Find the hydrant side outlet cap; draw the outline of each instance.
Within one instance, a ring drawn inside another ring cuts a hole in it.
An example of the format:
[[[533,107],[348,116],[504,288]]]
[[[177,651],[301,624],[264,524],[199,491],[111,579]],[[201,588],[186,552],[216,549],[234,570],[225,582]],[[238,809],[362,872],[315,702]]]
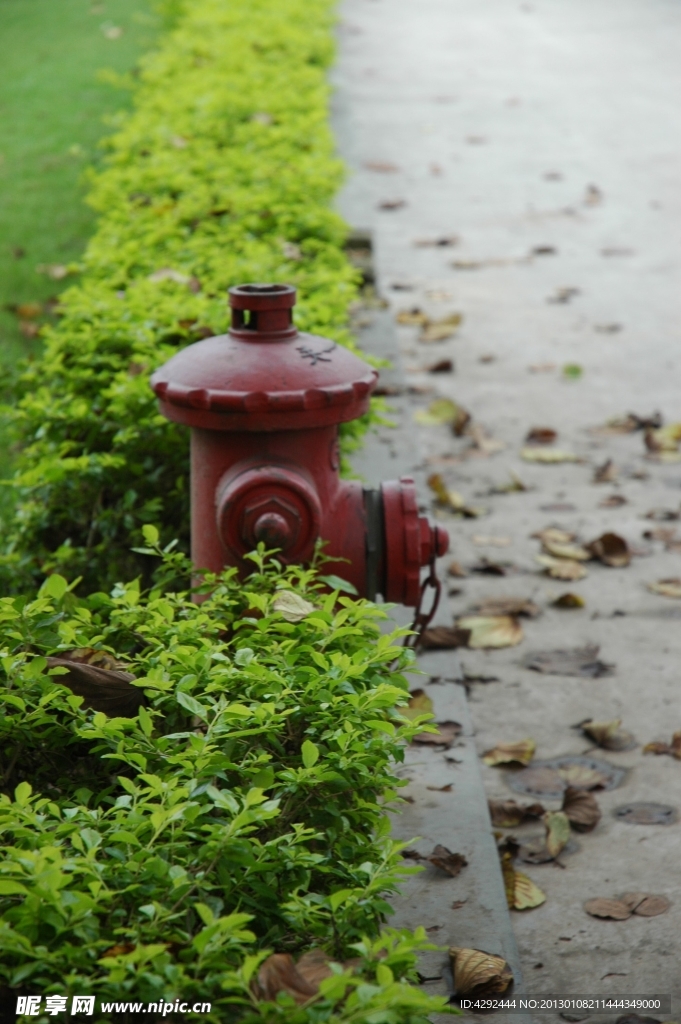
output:
[[[297,292],[293,286],[278,284],[246,284],[229,289],[232,322],[229,334],[206,339],[181,350],[153,375],[150,384],[161,401],[161,410],[167,417],[190,426],[216,430],[261,431],[294,430],[325,426],[355,419],[367,411],[369,399],[378,378],[377,372],[347,349],[326,338],[298,332],[291,316]]]

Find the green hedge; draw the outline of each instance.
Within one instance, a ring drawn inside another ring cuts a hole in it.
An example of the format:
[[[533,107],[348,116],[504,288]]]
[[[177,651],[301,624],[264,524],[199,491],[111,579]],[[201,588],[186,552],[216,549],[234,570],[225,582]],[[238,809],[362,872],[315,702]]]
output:
[[[9,1002],[21,993],[94,994],[98,1000],[193,1000],[212,1003],[211,1021],[257,1024],[416,1024],[445,1003],[412,987],[416,949],[425,947],[425,934],[379,930],[389,908],[385,900],[406,869],[383,809],[402,784],[391,771],[405,740],[424,728],[422,718],[410,723],[396,709],[408,700],[403,670],[412,655],[378,630],[383,613],[374,605],[329,592],[312,570],[288,569],[254,555],[255,572],[243,585],[231,570],[207,583],[213,594],[200,606],[164,584],[145,594],[134,583],[78,601],[58,574],[48,577],[36,599],[3,598],[0,605],[0,824],[4,845],[0,862],[0,994]],[[336,971],[302,1008],[286,993],[267,1001],[253,982],[270,951],[297,953],[311,947],[356,963]],[[84,663],[126,669],[136,680],[123,686],[146,702],[132,718],[88,710],[71,689],[80,678],[46,658],[75,651]],[[164,555],[170,575],[188,571],[182,556]],[[153,544],[158,533],[148,526],[144,532]]]
[[[79,283],[62,294],[60,325],[45,332],[45,353],[20,376],[16,407],[9,412],[20,453],[15,481],[16,513],[4,527],[4,554],[0,560],[0,580],[10,592],[40,580],[43,573],[58,570],[84,577],[83,588],[104,588],[146,570],[133,551],[143,523],[162,522],[164,533],[185,543],[188,533],[188,432],[161,419],[148,384],[149,373],[181,346],[228,328],[227,287],[240,282],[270,280],[291,282],[299,287],[298,326],[352,344],[346,325],[348,307],[357,292],[357,276],[342,251],[346,228],[330,206],[343,174],[327,123],[328,89],[325,72],[332,57],[332,0],[171,0],[177,23],[142,67],[132,113],[119,118],[103,172],[93,177],[90,201],[99,214],[98,229],[84,256]],[[358,422],[345,429],[346,446],[364,429]]]

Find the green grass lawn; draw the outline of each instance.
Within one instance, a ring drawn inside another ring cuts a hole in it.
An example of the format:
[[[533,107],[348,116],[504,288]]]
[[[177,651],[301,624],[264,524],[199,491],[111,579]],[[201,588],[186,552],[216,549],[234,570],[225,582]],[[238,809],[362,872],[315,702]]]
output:
[[[99,73],[107,69],[122,73],[131,71],[140,55],[152,46],[160,23],[147,0],[0,0],[0,285],[0,370],[15,362],[39,349],[39,339],[30,337],[41,318],[32,321],[30,304],[43,304],[68,284],[68,279],[54,280],[35,267],[65,265],[79,257],[93,228],[93,214],[83,202],[83,169],[99,160],[98,141],[107,130],[104,118],[127,105],[130,94],[104,81]],[[23,324],[7,307],[24,306]]]

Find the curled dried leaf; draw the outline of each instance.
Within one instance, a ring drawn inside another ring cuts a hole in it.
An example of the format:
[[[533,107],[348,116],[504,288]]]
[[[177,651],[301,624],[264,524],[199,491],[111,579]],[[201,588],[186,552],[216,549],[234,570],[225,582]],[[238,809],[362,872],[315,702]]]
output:
[[[652,753],[658,755],[663,754],[667,754],[677,759],[681,760],[681,731],[677,731],[672,736],[671,743],[659,742],[653,742],[646,745],[643,749],[643,753]]]
[[[635,741],[633,736],[629,731],[621,729],[621,719],[604,722],[595,722],[589,719],[579,724],[584,733],[598,745],[604,749],[619,751],[631,749],[635,746]]]
[[[422,649],[440,650],[455,649],[468,646],[471,635],[471,630],[445,626],[436,626],[425,629],[421,636],[421,645]]]
[[[502,648],[519,644],[523,639],[523,630],[516,618],[507,616],[465,616],[457,620],[457,625],[461,630],[471,631],[467,646],[472,649]]]
[[[468,862],[464,856],[458,853],[453,853],[445,846],[437,844],[431,854],[423,858],[447,874],[451,877],[455,877],[459,875],[463,867],[467,866]]]
[[[505,992],[513,981],[513,973],[507,962],[501,957],[476,949],[468,948],[450,947],[449,954],[453,973],[455,992],[457,996],[484,996]]]
[[[580,545],[565,543],[557,543],[550,540],[543,540],[543,547],[544,551],[555,558],[576,561],[587,561],[591,559],[592,555],[590,551]]]
[[[450,748],[457,737],[461,734],[462,728],[460,723],[453,721],[436,722],[436,731],[431,731],[418,734],[411,739],[413,744]]]
[[[601,817],[601,812],[596,799],[591,792],[568,786],[564,793],[562,809],[574,830],[581,832],[589,832],[595,828]]]
[[[490,766],[513,764],[528,765],[533,758],[536,748],[536,743],[531,737],[514,743],[500,743],[482,755],[483,762]]]
[[[300,622],[310,614],[315,611],[315,606],[295,592],[282,590],[277,593],[272,603],[272,610],[279,613],[287,621],[293,623]]]
[[[521,804],[512,799],[504,800],[498,800],[490,799],[488,803],[492,823],[494,827],[512,828],[522,824],[529,820],[535,819],[543,816],[546,810],[541,803]]]
[[[593,483],[613,483],[617,478],[618,474],[618,470],[612,459],[607,459],[604,463],[597,467],[594,472],[593,479]]]
[[[123,664],[105,652],[85,648],[60,652],[59,656],[46,658],[48,668],[65,670],[54,676],[54,681],[69,688],[73,693],[84,698],[83,706],[106,714],[112,717],[135,717],[145,702],[143,690],[131,684],[136,677],[120,668],[104,666],[119,666]]]
[[[606,565],[612,567],[625,567],[629,565],[631,560],[631,553],[625,539],[612,532],[606,532],[586,546],[593,556]]]

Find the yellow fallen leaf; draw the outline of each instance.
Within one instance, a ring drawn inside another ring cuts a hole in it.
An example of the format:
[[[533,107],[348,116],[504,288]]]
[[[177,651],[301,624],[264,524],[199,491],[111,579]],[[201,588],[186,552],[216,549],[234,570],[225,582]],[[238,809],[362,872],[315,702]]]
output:
[[[515,763],[527,766],[533,758],[536,748],[536,743],[531,737],[514,743],[501,743],[483,754],[482,759],[484,763],[490,766]]]
[[[416,689],[410,693],[408,706],[400,708],[400,714],[404,717],[412,720],[420,716],[433,713],[433,704],[431,698],[421,689]]]
[[[434,400],[426,409],[417,410],[414,414],[415,421],[423,425],[450,425],[455,432],[459,431],[461,425],[467,423],[470,418],[467,412],[450,399],[442,398]]]
[[[555,463],[578,462],[582,461],[580,457],[568,451],[557,449],[537,447],[526,447],[521,450],[521,458],[526,461],[544,463]]]
[[[471,631],[468,647],[473,649],[498,648],[518,645],[523,639],[524,635],[520,623],[513,616],[465,616],[457,620],[457,627]]]
[[[535,560],[545,568],[549,576],[556,579],[568,580],[573,581],[581,579],[587,576],[587,572],[583,565],[579,562],[566,559],[560,559],[545,555],[537,555]]]
[[[546,829],[546,847],[549,853],[553,858],[557,857],[566,845],[570,837],[570,823],[569,819],[565,813],[561,811],[555,812],[547,812],[544,816],[544,822]]]
[[[553,544],[567,544],[575,539],[575,534],[556,528],[550,527],[532,534],[532,537],[540,540],[542,545]]]
[[[431,343],[445,340],[454,335],[462,322],[463,318],[462,314],[458,313],[454,313],[439,320],[428,321],[423,325],[423,329],[419,339],[423,343]]]
[[[425,313],[417,307],[407,310],[403,310],[398,313],[395,318],[397,322],[403,325],[414,326],[424,326],[430,321]]]
[[[681,599],[681,578],[670,578],[647,584],[647,589],[653,593],[670,598]]]
[[[315,606],[293,591],[279,591],[272,602],[272,610],[280,613],[285,620],[292,623],[296,623],[301,621],[308,615],[315,611]]]
[[[540,888],[526,875],[515,870],[512,863],[510,854],[506,853],[502,855],[501,865],[508,906],[513,910],[522,910],[536,908],[545,902],[546,896]]]
[[[511,538],[506,536],[486,535],[473,535],[472,540],[473,544],[480,546],[504,547],[509,546],[512,542]]]
[[[588,561],[593,557],[591,553],[582,546],[568,543],[557,543],[549,541],[543,541],[543,548],[546,553],[560,559],[565,559],[575,561]]]

